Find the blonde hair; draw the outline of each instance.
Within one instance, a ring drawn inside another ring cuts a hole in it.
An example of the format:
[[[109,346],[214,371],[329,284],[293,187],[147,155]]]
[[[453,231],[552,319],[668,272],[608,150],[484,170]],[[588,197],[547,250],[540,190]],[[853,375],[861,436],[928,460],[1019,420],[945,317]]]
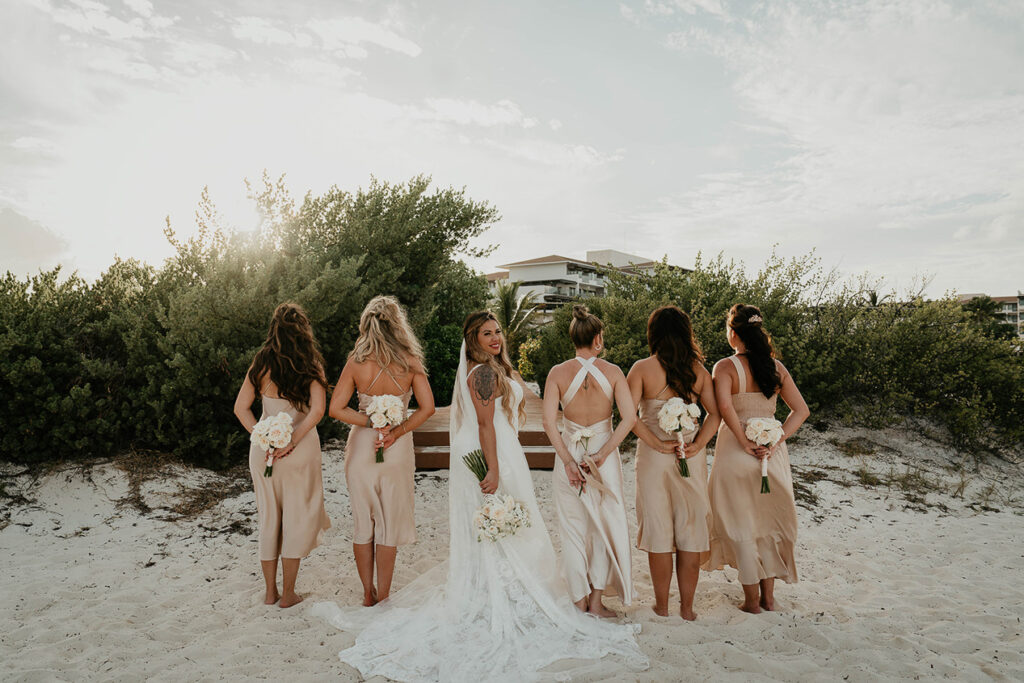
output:
[[[501,354],[494,355],[482,347],[478,339],[479,330],[488,321],[498,322],[496,317],[490,312],[485,310],[471,313],[465,320],[463,331],[467,360],[491,367],[495,374],[497,384],[500,388],[502,396],[507,397],[502,406],[504,412],[511,425],[513,418],[511,403],[508,399],[511,395],[511,385],[513,369],[507,350],[507,345],[503,335],[502,340]],[[525,400],[519,402],[518,412],[519,424],[522,425],[525,419]]]
[[[361,314],[359,325],[359,335],[349,356],[350,360],[360,363],[372,358],[381,368],[387,368],[393,363],[400,367],[403,374],[409,372],[411,359],[417,360],[425,371],[425,362],[422,349],[409,323],[404,309],[394,296],[379,295],[370,300]]]

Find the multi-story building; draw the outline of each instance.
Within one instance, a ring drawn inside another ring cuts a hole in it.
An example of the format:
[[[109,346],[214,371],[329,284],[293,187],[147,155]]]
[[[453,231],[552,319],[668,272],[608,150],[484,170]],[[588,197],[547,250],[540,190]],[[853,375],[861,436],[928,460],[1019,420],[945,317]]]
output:
[[[487,278],[493,287],[495,283],[506,280],[520,283],[519,295],[524,296],[535,293],[541,311],[550,311],[575,298],[604,295],[607,282],[599,267],[611,267],[625,273],[638,274],[652,271],[656,263],[650,259],[614,250],[597,250],[586,252],[585,260],[556,255],[545,256],[501,265],[502,271],[488,274]]]
[[[1012,326],[1019,338],[1024,338],[1024,292],[1018,291],[1017,295],[992,297],[991,298],[1000,305],[1000,312],[1006,324]],[[966,302],[981,296],[987,295],[980,293],[959,295],[960,302]]]

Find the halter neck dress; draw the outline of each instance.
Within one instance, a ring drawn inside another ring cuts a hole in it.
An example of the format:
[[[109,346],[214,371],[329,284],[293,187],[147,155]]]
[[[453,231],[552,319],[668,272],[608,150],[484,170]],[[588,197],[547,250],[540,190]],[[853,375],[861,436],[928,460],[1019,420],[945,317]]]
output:
[[[353,543],[398,546],[415,542],[416,538],[414,513],[415,501],[415,459],[412,433],[407,432],[398,437],[391,446],[384,450],[382,463],[375,462],[377,430],[364,426],[351,426],[345,452],[345,472],[353,518]],[[403,392],[401,386],[386,368],[382,368],[363,392],[358,393],[359,411],[365,413],[371,399],[380,394],[367,394],[385,373],[400,393],[393,394],[401,398],[407,411],[412,392],[411,388]]]
[[[707,458],[705,450],[687,459],[690,477],[682,477],[676,455],[660,452],[638,439],[636,462],[636,505],[638,521],[637,548],[646,552],[661,553],[680,551],[702,553],[701,561],[706,561],[709,546],[711,523],[711,510],[707,492]],[[654,398],[641,399],[639,403],[639,418],[660,440],[677,440],[681,436],[684,443],[692,442],[700,428],[681,434],[663,432],[659,425],[658,414],[669,398],[661,398],[670,387],[666,384]]]
[[[569,484],[568,476],[560,462],[553,468],[553,491],[562,545],[562,571],[573,601],[577,602],[590,594],[592,588],[620,595],[624,604],[629,605],[633,597],[628,523],[624,505],[620,452],[616,448],[598,468],[597,474],[607,491],[603,492],[594,485],[586,486],[583,493]],[[564,416],[564,409],[573,401],[588,375],[594,378],[607,398],[612,401],[613,393],[611,384],[604,374],[594,366],[595,358],[587,359],[576,357],[581,366],[561,400],[563,412],[562,438],[567,448],[579,465],[585,453],[592,456],[607,442],[613,431],[611,414],[606,418],[590,425],[577,424]],[[585,443],[573,440],[573,434],[587,427],[595,434]]]
[[[759,460],[745,452],[730,429],[723,421],[718,434],[709,485],[709,493],[714,519],[711,541],[711,557],[703,568],[708,570],[721,569],[727,564],[739,570],[739,583],[746,585],[757,584],[761,579],[778,578],[794,584],[798,579],[794,553],[797,533],[797,518],[788,451],[784,441],[769,460],[768,469],[770,493],[761,494],[761,465]],[[732,395],[731,400],[741,424],[745,428],[747,420],[756,417],[775,417],[777,394],[768,399],[759,391],[747,392],[747,374],[738,357],[731,356],[738,376],[738,393]]]

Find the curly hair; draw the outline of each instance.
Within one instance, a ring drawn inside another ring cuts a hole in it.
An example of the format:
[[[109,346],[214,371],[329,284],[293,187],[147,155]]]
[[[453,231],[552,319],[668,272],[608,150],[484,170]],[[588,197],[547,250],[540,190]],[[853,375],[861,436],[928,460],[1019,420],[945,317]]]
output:
[[[327,389],[324,360],[315,338],[309,318],[300,305],[293,303],[281,303],[275,310],[272,316],[267,337],[260,350],[256,353],[247,376],[259,392],[267,374],[276,387],[280,397],[286,399],[297,408],[308,408],[310,404],[311,386],[315,382]]]
[[[382,368],[387,368],[393,363],[398,365],[404,373],[409,371],[410,359],[416,359],[425,370],[425,363],[423,351],[409,323],[404,309],[394,296],[379,295],[370,300],[361,314],[359,325],[359,334],[349,358],[359,364],[371,358]]]
[[[740,303],[733,306],[728,313],[727,323],[743,343],[746,349],[745,353],[751,369],[751,373],[760,391],[767,398],[771,398],[781,386],[782,381],[775,362],[777,355],[770,334],[762,327],[763,317],[758,307]]]

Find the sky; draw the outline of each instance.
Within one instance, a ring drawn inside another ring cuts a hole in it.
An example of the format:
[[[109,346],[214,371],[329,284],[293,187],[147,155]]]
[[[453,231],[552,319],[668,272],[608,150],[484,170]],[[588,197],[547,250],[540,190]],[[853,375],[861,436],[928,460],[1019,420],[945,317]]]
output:
[[[243,181],[284,174],[293,195],[365,186],[372,176],[399,183],[421,173],[495,205],[503,217],[478,242],[498,245],[491,257],[469,261],[478,269],[552,253],[581,258],[588,249],[612,248],[685,266],[720,251],[756,270],[773,248],[788,258],[815,252],[825,266],[853,277],[866,272],[899,291],[928,276],[931,297],[952,291],[1010,295],[1024,287],[1024,3],[1014,0],[739,1],[699,0],[400,2],[234,0],[0,0],[0,268],[23,275],[59,263],[94,279],[119,255],[158,264],[172,251],[163,234],[166,217],[181,235],[194,231],[193,213],[204,185],[230,226],[250,231],[259,221]]]

